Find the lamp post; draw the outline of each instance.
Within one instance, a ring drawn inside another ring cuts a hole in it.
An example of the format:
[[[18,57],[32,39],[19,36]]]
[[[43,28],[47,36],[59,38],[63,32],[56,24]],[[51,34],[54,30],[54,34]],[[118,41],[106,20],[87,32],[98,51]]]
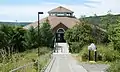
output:
[[[38,41],[39,39],[39,26],[40,24],[39,17],[40,19],[39,14],[43,14],[43,12],[38,12]],[[38,50],[38,57],[40,56],[39,53],[40,55],[39,51],[39,47]]]
[[[39,14],[43,14],[43,12],[38,12],[38,42],[40,38],[39,37],[39,27],[40,23],[39,18]],[[39,47],[38,48],[38,72],[40,72],[39,69],[40,71],[39,67],[40,69],[39,62],[39,58],[40,54]],[[39,46],[39,41],[38,44]]]

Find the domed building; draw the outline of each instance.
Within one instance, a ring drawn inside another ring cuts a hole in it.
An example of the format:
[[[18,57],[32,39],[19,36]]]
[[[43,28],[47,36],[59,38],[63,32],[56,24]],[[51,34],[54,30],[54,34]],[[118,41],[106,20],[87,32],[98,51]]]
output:
[[[74,16],[73,15],[74,12],[61,6],[58,7],[49,11],[48,12],[49,16],[40,20],[40,24],[47,21],[45,20],[48,20],[49,24],[50,24],[54,34],[55,34],[56,40],[56,42],[65,42],[64,37],[64,32],[69,28],[71,28],[79,22],[79,20]],[[38,25],[38,21],[34,22],[33,23],[26,26],[24,28],[28,29],[29,27],[33,26],[35,29]]]

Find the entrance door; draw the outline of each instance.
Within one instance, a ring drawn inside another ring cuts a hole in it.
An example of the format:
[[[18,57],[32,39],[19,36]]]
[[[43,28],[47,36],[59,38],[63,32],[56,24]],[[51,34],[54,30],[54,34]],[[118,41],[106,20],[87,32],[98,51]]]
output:
[[[65,42],[64,37],[64,33],[56,33],[56,42]]]
[[[56,33],[56,42],[65,42],[64,37],[64,29],[63,28],[59,28]]]

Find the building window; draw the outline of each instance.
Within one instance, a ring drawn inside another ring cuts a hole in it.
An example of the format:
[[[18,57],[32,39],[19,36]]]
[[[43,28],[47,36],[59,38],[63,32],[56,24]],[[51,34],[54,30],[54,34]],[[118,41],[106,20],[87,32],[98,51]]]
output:
[[[60,28],[60,30],[59,28],[57,32],[60,33],[64,33],[64,29],[62,28]]]

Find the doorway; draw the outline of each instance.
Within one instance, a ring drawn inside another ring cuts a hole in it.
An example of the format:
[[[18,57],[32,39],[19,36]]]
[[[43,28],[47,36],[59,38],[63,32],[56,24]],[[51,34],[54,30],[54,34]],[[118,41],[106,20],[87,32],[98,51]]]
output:
[[[66,42],[64,38],[64,34],[65,30],[63,28],[59,28],[56,33],[56,42],[63,43],[65,43]]]

